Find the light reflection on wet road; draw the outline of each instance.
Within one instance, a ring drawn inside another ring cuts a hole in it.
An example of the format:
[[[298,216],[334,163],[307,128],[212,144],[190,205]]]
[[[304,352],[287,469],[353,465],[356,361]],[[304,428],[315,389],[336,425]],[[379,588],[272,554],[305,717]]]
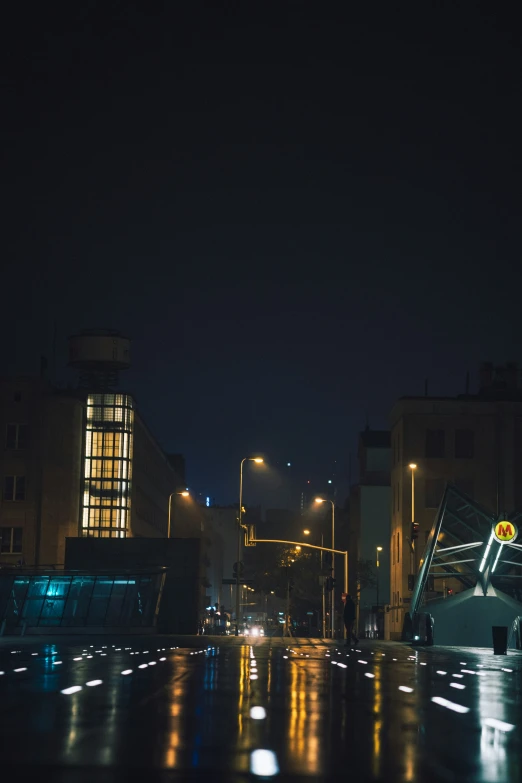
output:
[[[486,651],[440,648],[415,650],[402,644],[363,642],[356,651],[313,640],[297,640],[265,639],[249,643],[242,639],[193,637],[135,637],[117,641],[57,640],[54,645],[35,640],[3,640],[0,650],[0,708],[2,715],[0,758],[4,770],[12,763],[19,779],[24,775],[62,781],[207,779],[230,781],[273,777],[293,779],[418,780],[505,782],[521,779],[521,727],[522,654],[497,657]]]

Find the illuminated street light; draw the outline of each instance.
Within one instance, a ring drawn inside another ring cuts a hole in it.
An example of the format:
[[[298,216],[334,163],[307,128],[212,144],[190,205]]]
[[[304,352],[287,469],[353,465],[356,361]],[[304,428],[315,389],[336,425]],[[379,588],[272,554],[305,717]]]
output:
[[[245,461],[252,461],[257,464],[263,463],[264,459],[260,457],[250,457],[241,459],[240,468],[239,506],[238,525],[237,561],[236,594],[236,624],[235,635],[239,635],[239,615],[240,607],[239,592],[240,582],[239,580],[241,556],[241,543],[242,521],[243,506],[242,502],[243,488],[243,466]]]
[[[310,535],[310,530],[306,529],[304,531],[303,529],[303,534],[306,535]]]
[[[188,490],[181,491],[175,491],[170,493],[168,501],[168,519],[167,534],[167,538],[170,538],[171,532],[171,527],[172,505],[172,499],[174,495],[178,495],[184,497],[190,497],[190,494]]]
[[[332,509],[332,549],[335,549],[335,501],[319,497],[315,497],[315,502],[319,504],[330,502]],[[331,638],[334,639],[334,634],[335,622],[334,624],[335,591],[333,587],[330,594],[331,598],[331,609],[330,613],[331,625]],[[335,571],[334,570],[335,556],[332,552],[332,566],[331,575],[333,580]]]

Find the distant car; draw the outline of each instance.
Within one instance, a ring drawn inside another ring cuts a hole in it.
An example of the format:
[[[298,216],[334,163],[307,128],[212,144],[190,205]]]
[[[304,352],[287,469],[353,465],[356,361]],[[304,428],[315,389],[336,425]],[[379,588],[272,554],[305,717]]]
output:
[[[243,632],[245,636],[249,636],[258,637],[265,635],[264,628],[258,625],[252,626],[246,626]]]

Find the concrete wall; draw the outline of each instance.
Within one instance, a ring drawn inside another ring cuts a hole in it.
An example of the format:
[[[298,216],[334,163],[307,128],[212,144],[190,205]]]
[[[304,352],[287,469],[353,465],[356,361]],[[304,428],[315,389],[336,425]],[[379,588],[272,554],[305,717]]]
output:
[[[147,537],[166,536],[168,523],[168,500],[170,493],[184,489],[182,477],[176,472],[156,442],[138,413],[136,413],[134,422],[133,467],[130,535]],[[172,499],[172,517],[175,517],[181,499],[176,493]]]
[[[72,395],[56,394],[45,380],[40,378],[12,378],[0,382],[0,480],[2,492],[0,502],[0,527],[23,527],[23,553],[0,555],[0,562],[15,564],[21,559],[29,566],[37,564],[47,565],[64,563],[64,537],[77,534],[79,517],[83,407],[82,400]],[[6,427],[8,423],[28,424],[27,448],[14,450],[6,448]],[[25,476],[25,501],[10,501],[3,498],[4,478],[11,475]],[[15,393],[20,393],[20,402],[15,401]]]
[[[71,397],[61,396],[50,396],[45,399],[43,425],[41,435],[42,452],[41,469],[41,519],[38,533],[39,545],[39,564],[63,564],[65,557],[65,537],[78,535],[79,527],[80,501],[82,467],[82,428],[84,407],[82,401]]]
[[[420,610],[429,612],[434,617],[434,644],[448,645],[492,648],[492,626],[507,626],[510,630],[517,617],[522,615],[522,603],[515,601],[505,594],[489,586],[487,597],[483,595],[481,588],[467,590],[453,597],[429,602]]]

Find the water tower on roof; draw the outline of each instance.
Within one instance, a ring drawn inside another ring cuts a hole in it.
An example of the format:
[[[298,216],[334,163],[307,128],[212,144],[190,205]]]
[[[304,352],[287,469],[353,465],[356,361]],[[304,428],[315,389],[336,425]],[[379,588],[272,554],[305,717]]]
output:
[[[79,371],[79,386],[93,390],[104,390],[116,387],[119,381],[119,372],[130,367],[130,340],[117,331],[108,329],[92,329],[83,331],[69,337],[69,365]]]

